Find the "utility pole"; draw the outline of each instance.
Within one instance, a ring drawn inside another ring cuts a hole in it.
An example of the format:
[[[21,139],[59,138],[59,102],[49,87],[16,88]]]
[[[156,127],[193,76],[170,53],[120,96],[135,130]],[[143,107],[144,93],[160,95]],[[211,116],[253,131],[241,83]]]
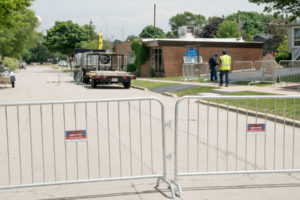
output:
[[[154,39],[155,41],[156,35],[156,4],[154,4],[154,37],[153,35]]]
[[[241,34],[242,30],[242,22],[240,18],[240,15],[238,15],[238,26],[239,34],[239,38],[243,37],[242,36],[242,32]]]

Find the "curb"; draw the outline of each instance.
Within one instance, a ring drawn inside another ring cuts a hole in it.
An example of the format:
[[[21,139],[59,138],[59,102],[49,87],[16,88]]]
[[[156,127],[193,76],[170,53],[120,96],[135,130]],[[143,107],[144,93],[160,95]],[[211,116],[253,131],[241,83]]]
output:
[[[171,93],[165,92],[161,93],[160,94],[170,97],[174,97],[177,98],[177,95]]]
[[[282,117],[280,116],[276,116],[272,114],[267,114],[260,112],[253,111],[251,110],[247,110],[243,108],[238,108],[229,105],[229,106],[223,104],[219,104],[215,103],[202,100],[197,100],[196,103],[200,103],[206,105],[210,104],[209,105],[214,107],[218,107],[222,109],[228,110],[234,112],[238,112],[238,113],[254,117],[258,116],[256,117],[263,119],[265,119],[266,117],[267,120],[274,121],[274,123],[276,118],[276,123],[279,123],[297,127],[298,128],[300,128],[300,121],[296,120],[295,121],[291,119]]]
[[[149,90],[147,89],[142,87],[134,86],[132,85],[131,87],[135,89],[144,90]]]

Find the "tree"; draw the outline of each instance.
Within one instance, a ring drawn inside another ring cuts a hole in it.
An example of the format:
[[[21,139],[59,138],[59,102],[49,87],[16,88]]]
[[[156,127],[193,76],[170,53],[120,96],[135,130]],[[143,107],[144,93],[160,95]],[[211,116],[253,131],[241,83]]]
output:
[[[98,40],[99,37],[95,30],[95,25],[94,25],[92,20],[90,20],[89,24],[86,24],[81,27],[87,32],[89,37],[89,41]]]
[[[224,20],[219,27],[219,31],[218,29],[216,36],[218,38],[235,38],[239,36],[238,27],[238,26],[237,22],[226,20]]]
[[[131,41],[138,38],[138,36],[134,35],[128,35],[126,41]]]
[[[169,24],[171,27],[172,32],[177,36],[178,36],[178,28],[181,26],[194,26],[199,29],[202,27],[206,20],[205,21],[205,17],[199,14],[194,14],[190,12],[187,11],[181,14],[178,14],[170,18],[169,23]]]
[[[198,37],[205,38],[211,38],[215,37],[219,28],[219,26],[224,20],[224,18],[216,17],[214,17],[209,19],[207,24],[202,28],[202,30],[199,35],[197,35]]]
[[[154,27],[153,25],[149,25],[145,27],[139,35],[140,38],[153,38],[154,36]],[[157,27],[156,28],[156,38],[166,38],[166,35],[163,30]]]
[[[117,44],[123,42],[121,40],[117,39],[116,38],[113,42],[113,44]]]
[[[28,9],[24,9],[24,10],[19,11],[17,15],[21,17],[20,20],[14,22],[14,26],[8,27],[1,29],[0,30],[0,55],[13,57],[18,58],[20,58],[23,53],[26,49],[30,49],[33,48],[36,43],[38,39],[38,35],[36,31],[34,30],[37,28],[38,24],[38,20],[33,11],[32,11]]]
[[[44,44],[50,51],[54,52],[58,52],[66,55],[70,58],[71,55],[75,49],[75,48],[79,48],[81,47],[83,42],[88,41],[88,35],[86,31],[81,27],[77,24],[72,22],[73,21],[56,21],[54,26],[48,30],[47,29],[47,34],[44,38]]]
[[[275,17],[281,15],[286,14],[290,14],[289,18],[291,21],[297,19],[295,18],[300,17],[300,1],[298,0],[249,0],[249,2],[259,4],[257,5],[264,4],[269,4],[267,5],[266,5],[264,11],[271,12],[271,11],[275,11],[274,14]]]
[[[239,16],[242,22],[242,26],[243,38],[245,39],[249,38],[249,39],[254,37],[256,35],[262,33],[266,33],[267,29],[267,24],[268,24],[273,20],[273,16],[271,15],[265,15],[261,13],[253,12],[249,12],[237,11],[239,12],[230,15],[226,17],[226,21],[227,20],[233,21],[238,23],[239,19]]]
[[[30,6],[32,0],[1,0],[0,3],[0,26],[1,28],[6,27],[12,27],[15,22],[20,20],[22,19],[19,14],[21,13],[19,12]]]

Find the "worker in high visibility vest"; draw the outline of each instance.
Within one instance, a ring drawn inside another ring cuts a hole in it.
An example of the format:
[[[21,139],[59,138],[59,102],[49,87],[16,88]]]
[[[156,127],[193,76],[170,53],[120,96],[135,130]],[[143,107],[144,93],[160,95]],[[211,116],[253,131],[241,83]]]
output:
[[[225,79],[226,83],[225,87],[228,87],[229,81],[229,75],[231,64],[231,57],[227,55],[227,51],[225,49],[221,52],[224,54],[220,57],[220,82],[219,86],[223,86],[223,77],[225,74]]]

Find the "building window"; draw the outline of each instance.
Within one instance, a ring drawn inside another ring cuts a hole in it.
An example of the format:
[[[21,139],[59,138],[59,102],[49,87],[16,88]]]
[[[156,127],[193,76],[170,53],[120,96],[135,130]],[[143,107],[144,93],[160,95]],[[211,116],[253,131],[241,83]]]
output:
[[[129,51],[128,54],[128,64],[134,64],[134,63],[136,59],[136,57],[134,51]]]
[[[163,60],[162,49],[152,49],[152,68],[153,68],[155,72],[160,73],[164,73],[164,64]]]
[[[300,27],[298,28],[299,27],[293,29],[293,46],[298,47],[300,47]]]

